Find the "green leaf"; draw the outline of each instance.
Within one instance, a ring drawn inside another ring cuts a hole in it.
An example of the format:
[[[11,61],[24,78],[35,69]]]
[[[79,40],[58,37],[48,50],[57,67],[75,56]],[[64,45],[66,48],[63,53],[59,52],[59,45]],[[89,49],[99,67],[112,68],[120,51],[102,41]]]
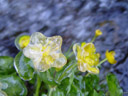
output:
[[[71,89],[69,93],[70,94],[65,95],[68,96],[87,96],[86,93],[87,92],[82,92],[81,88],[74,83],[73,83],[71,87]]]
[[[58,89],[56,89],[52,91],[52,95],[49,96],[65,96],[62,90],[61,90],[57,88]]]
[[[27,90],[23,82],[16,74],[11,74],[13,75],[4,75],[6,76],[1,75],[0,77],[0,81],[2,84],[2,90],[7,93],[8,96],[26,96],[27,94]]]
[[[84,80],[87,93],[88,91],[88,96],[93,96],[94,89],[97,91],[102,91],[100,88],[99,81],[99,77],[98,76],[93,74],[89,74],[89,75],[84,77]]]
[[[15,70],[13,66],[13,58],[8,56],[0,56],[0,74],[12,74],[10,73],[15,72]]]
[[[74,78],[74,73],[71,73],[73,74],[69,77],[71,78],[67,78],[63,80],[62,80],[61,84],[57,87],[62,90],[63,90],[64,93],[67,94],[70,92],[71,88]],[[62,86],[63,86],[63,87],[62,88]]]
[[[19,44],[19,41],[21,37],[26,36],[30,36],[28,35],[21,35],[17,37],[16,36],[15,43],[15,47],[16,45],[17,49],[22,50],[22,49]]]
[[[19,52],[15,58],[14,63],[15,68],[20,77],[24,80],[31,80],[33,78],[34,74],[34,70],[32,61],[28,58],[23,55],[22,52]]]
[[[93,96],[99,96],[99,95],[94,89]]]
[[[108,74],[107,77],[107,82],[110,95],[111,96],[123,96],[123,92],[118,83],[118,81],[115,75],[113,74]]]

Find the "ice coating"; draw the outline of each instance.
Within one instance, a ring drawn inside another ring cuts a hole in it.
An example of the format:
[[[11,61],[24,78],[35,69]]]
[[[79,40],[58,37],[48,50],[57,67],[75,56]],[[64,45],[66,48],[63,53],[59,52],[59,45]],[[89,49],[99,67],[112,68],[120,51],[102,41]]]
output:
[[[62,39],[60,36],[47,37],[42,34],[38,32],[34,32],[36,33],[33,33],[30,39],[30,42],[27,47],[26,46],[23,50],[24,55],[32,60],[35,68],[37,70],[43,72],[47,70],[52,67],[56,67],[58,68],[62,67],[66,64],[67,60],[65,56],[63,55],[61,51]]]
[[[98,74],[99,72],[99,68],[98,70],[97,66],[99,63],[99,55],[100,54],[96,53],[96,49],[93,43],[87,43],[83,42],[81,45],[79,44],[78,43],[73,46],[73,50],[76,56],[77,61],[78,65],[78,69],[82,72],[86,72],[87,71],[91,73]]]

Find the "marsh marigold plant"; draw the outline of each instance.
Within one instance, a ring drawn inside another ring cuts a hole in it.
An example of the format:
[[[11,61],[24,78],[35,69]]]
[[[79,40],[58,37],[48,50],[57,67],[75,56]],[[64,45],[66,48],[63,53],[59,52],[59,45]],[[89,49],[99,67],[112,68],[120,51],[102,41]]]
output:
[[[124,96],[121,94],[123,94],[122,90],[119,86],[118,82],[116,78],[117,77],[112,74],[108,74],[106,78],[106,81],[103,77],[101,82],[98,75],[100,72],[100,68],[102,68],[101,64],[107,61],[111,64],[113,64],[117,63],[116,59],[115,58],[115,52],[113,51],[109,51],[107,50],[105,54],[105,58],[101,61],[100,54],[96,52],[96,48],[94,44],[94,42],[97,38],[103,34],[101,30],[97,29],[94,36],[90,42],[85,42],[73,44],[73,46],[71,46],[68,51],[63,54],[61,50],[62,42],[62,37],[60,36],[45,37],[42,33],[38,32],[33,33],[31,36],[27,35],[22,35],[18,36],[15,40],[15,44],[17,48],[18,48],[20,52],[16,55],[14,59],[12,57],[6,56],[0,56],[0,96],[105,96],[107,93],[107,96]],[[28,91],[27,88],[33,90],[35,91]],[[70,50],[71,49],[73,49],[73,52]],[[104,80],[105,82],[103,85]],[[106,83],[107,80],[107,85]]]

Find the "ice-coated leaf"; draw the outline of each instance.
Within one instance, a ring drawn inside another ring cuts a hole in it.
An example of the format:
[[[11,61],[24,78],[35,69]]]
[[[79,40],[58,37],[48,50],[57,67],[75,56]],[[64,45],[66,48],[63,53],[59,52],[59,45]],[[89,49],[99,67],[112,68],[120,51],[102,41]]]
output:
[[[24,80],[31,80],[33,77],[34,73],[33,64],[31,60],[23,55],[22,52],[19,52],[15,58],[14,63],[15,68],[20,77]]]
[[[0,56],[0,74],[9,74],[13,72],[15,72],[15,70],[13,66],[13,58],[8,56]]]
[[[7,93],[8,96],[26,96],[27,94],[27,90],[25,86],[23,81],[15,74],[11,74],[13,75],[3,75],[5,76],[1,75],[0,77],[0,81],[2,84],[2,90]]]

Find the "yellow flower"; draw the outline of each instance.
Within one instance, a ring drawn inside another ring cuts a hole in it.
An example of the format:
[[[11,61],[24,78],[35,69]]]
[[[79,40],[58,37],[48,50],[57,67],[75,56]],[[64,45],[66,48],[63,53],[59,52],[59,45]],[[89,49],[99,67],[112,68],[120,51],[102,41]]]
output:
[[[109,53],[108,49],[105,54],[107,59],[110,64],[114,64],[118,62],[116,61],[114,55],[115,57],[115,52],[114,51],[110,51]]]
[[[93,43],[83,43],[80,45],[81,44],[76,44],[73,46],[73,50],[76,56],[77,61],[78,65],[78,69],[82,72],[86,72],[87,71],[91,73],[98,74],[99,72],[99,68],[98,70],[97,66],[99,63],[99,55],[100,57],[99,53],[95,53],[96,51],[96,49]]]
[[[98,36],[102,35],[102,34],[101,30],[97,29],[95,32],[96,37],[98,37]]]
[[[19,44],[20,48],[24,49],[22,48],[24,48],[29,44],[30,40],[30,36],[26,35],[22,36],[19,40]]]
[[[61,51],[62,39],[60,36],[47,37],[42,34],[38,32],[34,32],[36,33],[33,33],[30,39],[30,42],[27,47],[26,46],[23,50],[24,55],[32,60],[35,68],[37,70],[43,72],[47,70],[52,67],[60,68],[64,66],[66,64],[67,60],[65,56],[63,55]]]

